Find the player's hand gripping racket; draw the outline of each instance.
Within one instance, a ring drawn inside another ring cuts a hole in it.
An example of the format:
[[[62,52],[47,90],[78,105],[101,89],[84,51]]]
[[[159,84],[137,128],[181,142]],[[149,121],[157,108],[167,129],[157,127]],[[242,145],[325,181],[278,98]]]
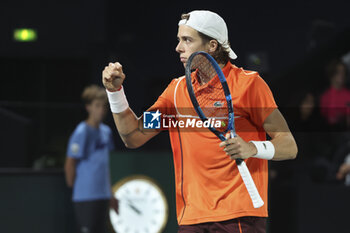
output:
[[[220,67],[215,60],[215,59],[205,52],[201,51],[192,54],[188,59],[185,70],[187,88],[191,101],[196,112],[203,122],[209,120],[209,118],[222,119],[220,128],[216,128],[209,126],[209,130],[215,134],[220,140],[225,141],[226,139],[224,135],[226,132],[230,132],[232,138],[236,136],[234,121],[234,115],[231,95],[224,75]],[[236,159],[236,163],[243,181],[252,200],[254,208],[259,208],[264,205],[249,171],[243,159]],[[192,80],[192,75],[196,75],[198,82]]]

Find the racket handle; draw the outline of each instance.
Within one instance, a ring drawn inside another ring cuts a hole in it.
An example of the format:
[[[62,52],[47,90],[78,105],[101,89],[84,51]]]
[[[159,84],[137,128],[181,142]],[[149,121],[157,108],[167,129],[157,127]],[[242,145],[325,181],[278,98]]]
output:
[[[259,193],[248,169],[243,159],[235,159],[236,163],[243,181],[251,198],[254,208],[259,208],[263,206],[264,204],[264,202],[261,197]],[[236,136],[236,134],[234,130],[230,130],[230,134],[231,138],[237,137]]]
[[[253,180],[249,171],[244,161],[242,160],[240,164],[237,163],[237,166],[239,170],[239,172],[250,196],[253,204],[254,208],[259,208],[263,206],[264,204],[264,202],[260,196],[260,195]]]

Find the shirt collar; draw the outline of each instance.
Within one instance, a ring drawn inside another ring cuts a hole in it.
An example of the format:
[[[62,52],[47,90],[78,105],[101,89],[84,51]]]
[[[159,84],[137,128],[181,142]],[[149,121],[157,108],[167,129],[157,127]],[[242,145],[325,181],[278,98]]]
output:
[[[201,89],[205,88],[209,86],[215,86],[215,85],[219,80],[218,76],[216,75],[207,83],[197,88]],[[229,60],[224,67],[223,66],[222,71],[225,77],[227,78],[232,67],[232,64]],[[192,82],[193,86],[198,86],[200,85],[198,81],[197,72],[197,70],[191,74],[192,78]]]

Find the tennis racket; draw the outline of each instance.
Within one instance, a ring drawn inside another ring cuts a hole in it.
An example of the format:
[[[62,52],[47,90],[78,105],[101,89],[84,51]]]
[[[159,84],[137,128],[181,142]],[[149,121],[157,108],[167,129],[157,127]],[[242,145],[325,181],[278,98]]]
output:
[[[230,132],[231,138],[236,137],[234,121],[234,114],[231,94],[224,75],[220,67],[213,57],[207,53],[202,51],[200,51],[192,54],[189,58],[186,65],[185,72],[187,88],[192,104],[197,114],[202,121],[205,122],[209,120],[209,118],[220,119],[225,119],[221,121],[221,127],[215,128],[209,125],[208,129],[216,135],[220,140],[225,141],[227,137],[223,136],[228,132]],[[265,204],[261,198],[249,171],[243,159],[236,159],[236,163],[243,181],[251,198],[254,208],[259,208]],[[198,83],[192,79],[193,74],[198,81]],[[201,82],[205,84],[202,85],[198,84]]]

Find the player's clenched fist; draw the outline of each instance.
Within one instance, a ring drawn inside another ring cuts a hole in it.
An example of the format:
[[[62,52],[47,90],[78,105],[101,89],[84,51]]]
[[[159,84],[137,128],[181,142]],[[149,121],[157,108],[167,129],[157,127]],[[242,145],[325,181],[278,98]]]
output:
[[[109,63],[109,65],[105,67],[105,68],[102,73],[102,80],[103,84],[107,90],[112,91],[114,91],[119,90],[125,78],[125,74],[123,73],[122,66],[119,62],[114,62],[116,63]]]

